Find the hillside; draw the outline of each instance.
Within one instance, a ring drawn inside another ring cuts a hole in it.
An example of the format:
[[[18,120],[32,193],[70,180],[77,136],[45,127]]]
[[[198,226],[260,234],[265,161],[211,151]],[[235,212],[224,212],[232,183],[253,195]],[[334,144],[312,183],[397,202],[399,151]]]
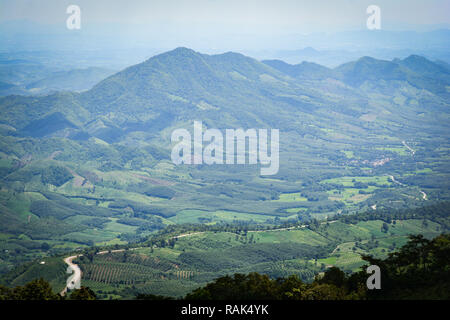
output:
[[[425,89],[448,98],[448,90],[446,87],[450,80],[450,72],[446,63],[438,62],[433,62],[423,57],[416,55],[412,55],[402,60],[397,58],[392,61],[381,60],[368,57],[363,57],[355,61],[343,64],[333,69],[327,68],[314,63],[304,61],[300,64],[292,65],[279,60],[267,60],[262,62],[294,78],[305,80],[324,80],[329,78],[342,81],[347,84],[353,87],[359,87],[366,82],[395,81],[406,82],[418,89]]]
[[[262,62],[294,78],[308,80],[324,80],[328,78],[337,78],[338,75],[331,69],[328,68],[315,63],[307,62],[305,61],[300,64],[295,65],[291,65],[279,60],[266,60]]]
[[[0,57],[0,96],[19,95],[46,95],[60,91],[84,91],[90,89],[96,84],[116,72],[105,68],[97,67],[89,67],[84,69],[72,68],[62,70],[57,68],[44,65],[34,61],[22,60],[4,60]]]
[[[96,84],[114,73],[114,71],[102,68],[94,67],[90,67],[85,69],[76,69],[65,71],[54,72],[42,79],[27,84],[26,88],[30,94],[46,94],[57,91],[84,91],[92,88]]]
[[[74,261],[82,270],[81,285],[90,287],[100,299],[119,298],[129,299],[139,295],[158,295],[181,297],[215,279],[236,273],[243,274],[258,272],[274,279],[293,277],[310,285],[317,276],[339,267],[349,277],[354,278],[362,266],[367,264],[367,256],[371,256],[370,261],[379,261],[388,257],[408,243],[411,235],[422,234],[423,240],[416,243],[423,244],[426,240],[448,232],[450,224],[448,203],[416,209],[375,211],[350,215],[342,215],[324,222],[312,221],[308,224],[296,223],[270,228],[237,224],[229,225],[184,225],[172,226],[141,242],[129,245],[87,249],[76,253],[81,256]],[[44,278],[60,291],[65,281],[63,256],[42,259],[15,269],[0,279],[0,284],[12,286],[23,285],[40,276]],[[440,250],[448,250],[444,241]],[[388,298],[384,291],[381,297]],[[384,277],[383,284],[387,281]]]
[[[124,244],[140,240],[169,225],[187,223],[221,224],[234,223],[277,225],[283,222],[298,222],[369,210],[416,207],[450,198],[448,151],[448,70],[444,65],[422,58],[412,57],[399,61],[384,61],[366,57],[333,69],[306,63],[292,71],[287,64],[261,62],[238,53],[207,55],[185,48],[177,48],[125,69],[101,81],[87,92],[60,92],[44,96],[9,96],[0,98],[0,222],[0,271],[5,272],[19,264],[40,257],[95,245]],[[208,166],[175,166],[170,159],[171,146],[170,134],[176,128],[192,129],[194,120],[200,120],[209,128],[276,128],[280,130],[280,170],[275,176],[261,176],[258,165]]]
[[[347,272],[356,272],[366,262],[361,259],[361,254],[370,254],[379,257],[386,257],[388,253],[397,249],[407,242],[409,234],[426,233],[428,237],[438,236],[442,230],[439,225],[429,221],[427,227],[423,229],[421,220],[396,220],[394,224],[389,224],[389,232],[383,233],[382,228],[383,222],[378,220],[348,225],[338,222],[323,225],[316,229],[304,228],[294,228],[290,230],[233,233],[229,232],[206,232],[183,237],[163,245],[155,241],[153,247],[146,247],[130,251],[97,255],[90,261],[88,257],[77,260],[83,271],[82,283],[97,292],[101,291],[106,299],[115,290],[123,298],[139,294],[153,294],[180,297],[218,277],[238,273],[244,274],[254,272],[265,274],[274,279],[296,275],[305,282],[311,282],[317,274],[325,271],[331,267],[336,266]]]

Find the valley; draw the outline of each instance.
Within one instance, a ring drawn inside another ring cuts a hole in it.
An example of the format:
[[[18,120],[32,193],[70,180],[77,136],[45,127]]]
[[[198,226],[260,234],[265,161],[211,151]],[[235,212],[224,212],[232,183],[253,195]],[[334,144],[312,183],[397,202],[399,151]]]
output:
[[[370,254],[378,258],[386,258],[387,254],[403,246],[408,241],[408,235],[419,232],[429,238],[436,236],[448,228],[448,208],[439,214],[447,221],[444,225],[430,215],[426,217],[433,219],[394,219],[389,224],[377,219],[358,222],[354,224],[337,220],[332,220],[315,224],[293,226],[273,229],[226,231],[208,231],[185,233],[175,236],[170,235],[133,246],[107,251],[91,252],[79,257],[76,262],[83,271],[82,284],[94,289],[102,299],[114,298],[129,299],[139,294],[152,294],[176,297],[180,297],[220,276],[229,274],[255,272],[267,274],[272,278],[284,277],[295,274],[308,283],[317,275],[334,266],[348,272],[356,272],[365,262],[361,259],[362,255]]]
[[[83,270],[82,283],[96,290],[102,298],[128,298],[140,293],[181,296],[221,275],[237,272],[258,271],[274,277],[297,274],[307,282],[332,265],[351,273],[361,266],[361,254],[385,256],[406,242],[408,234],[423,233],[429,238],[448,231],[447,216],[437,220],[423,213],[398,219],[369,219],[365,221],[342,221],[344,216],[372,215],[437,206],[444,212],[450,198],[449,129],[449,104],[450,66],[415,55],[390,61],[364,57],[334,68],[307,64],[291,65],[278,61],[261,61],[233,52],[209,55],[185,48],[177,48],[108,76],[88,90],[59,91],[38,96],[10,95],[0,98],[0,274],[3,282],[21,284],[39,274],[45,275],[60,292],[66,281],[64,258],[84,253],[74,261]],[[171,160],[171,133],[176,129],[192,129],[194,121],[201,121],[205,128],[255,128],[278,129],[280,134],[279,171],[271,176],[261,175],[259,164],[209,165],[175,165]],[[36,266],[36,261],[48,260],[52,262]],[[155,236],[161,242],[149,244]]]

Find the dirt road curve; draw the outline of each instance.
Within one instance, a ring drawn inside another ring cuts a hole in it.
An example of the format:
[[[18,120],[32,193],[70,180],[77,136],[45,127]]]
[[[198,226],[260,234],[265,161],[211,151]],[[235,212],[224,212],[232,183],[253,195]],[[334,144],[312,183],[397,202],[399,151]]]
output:
[[[65,288],[60,293],[63,297],[67,292],[67,290],[78,289],[80,288],[81,280],[81,270],[78,265],[74,264],[72,261],[76,258],[80,256],[81,255],[74,255],[76,256],[71,256],[64,259],[64,261],[68,266],[68,273],[69,271],[69,267],[72,272],[72,274],[67,280]]]
[[[427,195],[425,192],[421,191],[420,191],[422,194],[423,200],[428,200]]]
[[[78,265],[74,264],[72,261],[76,258],[82,256],[81,254],[79,255],[71,256],[64,259],[64,261],[73,272],[73,273],[67,280],[66,287],[62,290],[60,294],[64,296],[67,292],[68,289],[71,290],[75,288],[76,289],[80,288],[81,282],[81,277],[82,275],[81,270]],[[248,232],[260,232],[275,231],[290,230],[298,228],[304,228],[308,225],[300,225],[302,226],[275,229],[267,230],[254,230]],[[195,232],[191,233],[187,233],[172,237],[172,239],[177,239],[194,235],[202,234],[206,232]],[[105,254],[110,252],[113,253],[122,252],[126,249],[119,249],[115,250],[102,251],[95,253],[99,255]],[[336,222],[336,220],[332,220],[334,221],[323,222],[320,224],[332,223]],[[131,248],[128,250],[136,250],[140,248],[138,247],[136,248]]]
[[[411,152],[412,156],[414,156],[416,151],[413,149],[408,145],[407,145],[406,141],[402,141],[402,144]]]

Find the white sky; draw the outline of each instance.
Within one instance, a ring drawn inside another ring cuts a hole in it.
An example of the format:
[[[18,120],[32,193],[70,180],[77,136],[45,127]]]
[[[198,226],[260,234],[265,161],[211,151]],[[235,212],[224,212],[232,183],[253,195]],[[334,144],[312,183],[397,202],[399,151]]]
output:
[[[41,23],[64,25],[67,18],[66,9],[69,4],[79,5],[81,9],[83,26],[109,23],[120,24],[143,24],[142,28],[148,28],[157,32],[163,29],[181,30],[209,34],[214,32],[264,34],[292,33],[329,32],[364,28],[367,17],[366,9],[371,3],[381,7],[382,24],[391,28],[413,29],[419,25],[427,25],[450,24],[450,0],[285,0],[0,0],[0,22],[15,20],[28,20]]]

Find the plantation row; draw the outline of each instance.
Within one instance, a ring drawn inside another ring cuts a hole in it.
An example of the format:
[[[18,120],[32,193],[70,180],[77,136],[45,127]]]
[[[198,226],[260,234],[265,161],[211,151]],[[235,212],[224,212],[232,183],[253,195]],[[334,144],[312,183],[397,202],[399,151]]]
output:
[[[93,263],[84,266],[83,277],[86,279],[107,284],[125,284],[127,285],[145,282],[146,279],[163,276],[163,274],[141,265],[109,263],[108,264],[98,263]]]
[[[91,263],[82,265],[83,273],[83,279],[106,284],[114,284],[131,285],[147,283],[150,280],[157,280],[175,279],[179,280],[184,279],[190,280],[194,275],[194,271],[178,270],[171,270],[167,272],[156,270],[147,266],[129,263],[108,262],[106,263],[98,261]]]
[[[128,252],[121,252],[117,253],[110,253],[98,256],[94,259],[97,261],[106,263],[113,262],[125,262],[138,265],[142,265],[153,269],[162,271],[166,272],[174,268],[174,264],[168,261],[160,259],[156,257],[147,256],[136,254],[131,254]]]
[[[185,279],[189,280],[194,276],[194,272],[192,271],[176,271],[175,273],[177,280]]]

